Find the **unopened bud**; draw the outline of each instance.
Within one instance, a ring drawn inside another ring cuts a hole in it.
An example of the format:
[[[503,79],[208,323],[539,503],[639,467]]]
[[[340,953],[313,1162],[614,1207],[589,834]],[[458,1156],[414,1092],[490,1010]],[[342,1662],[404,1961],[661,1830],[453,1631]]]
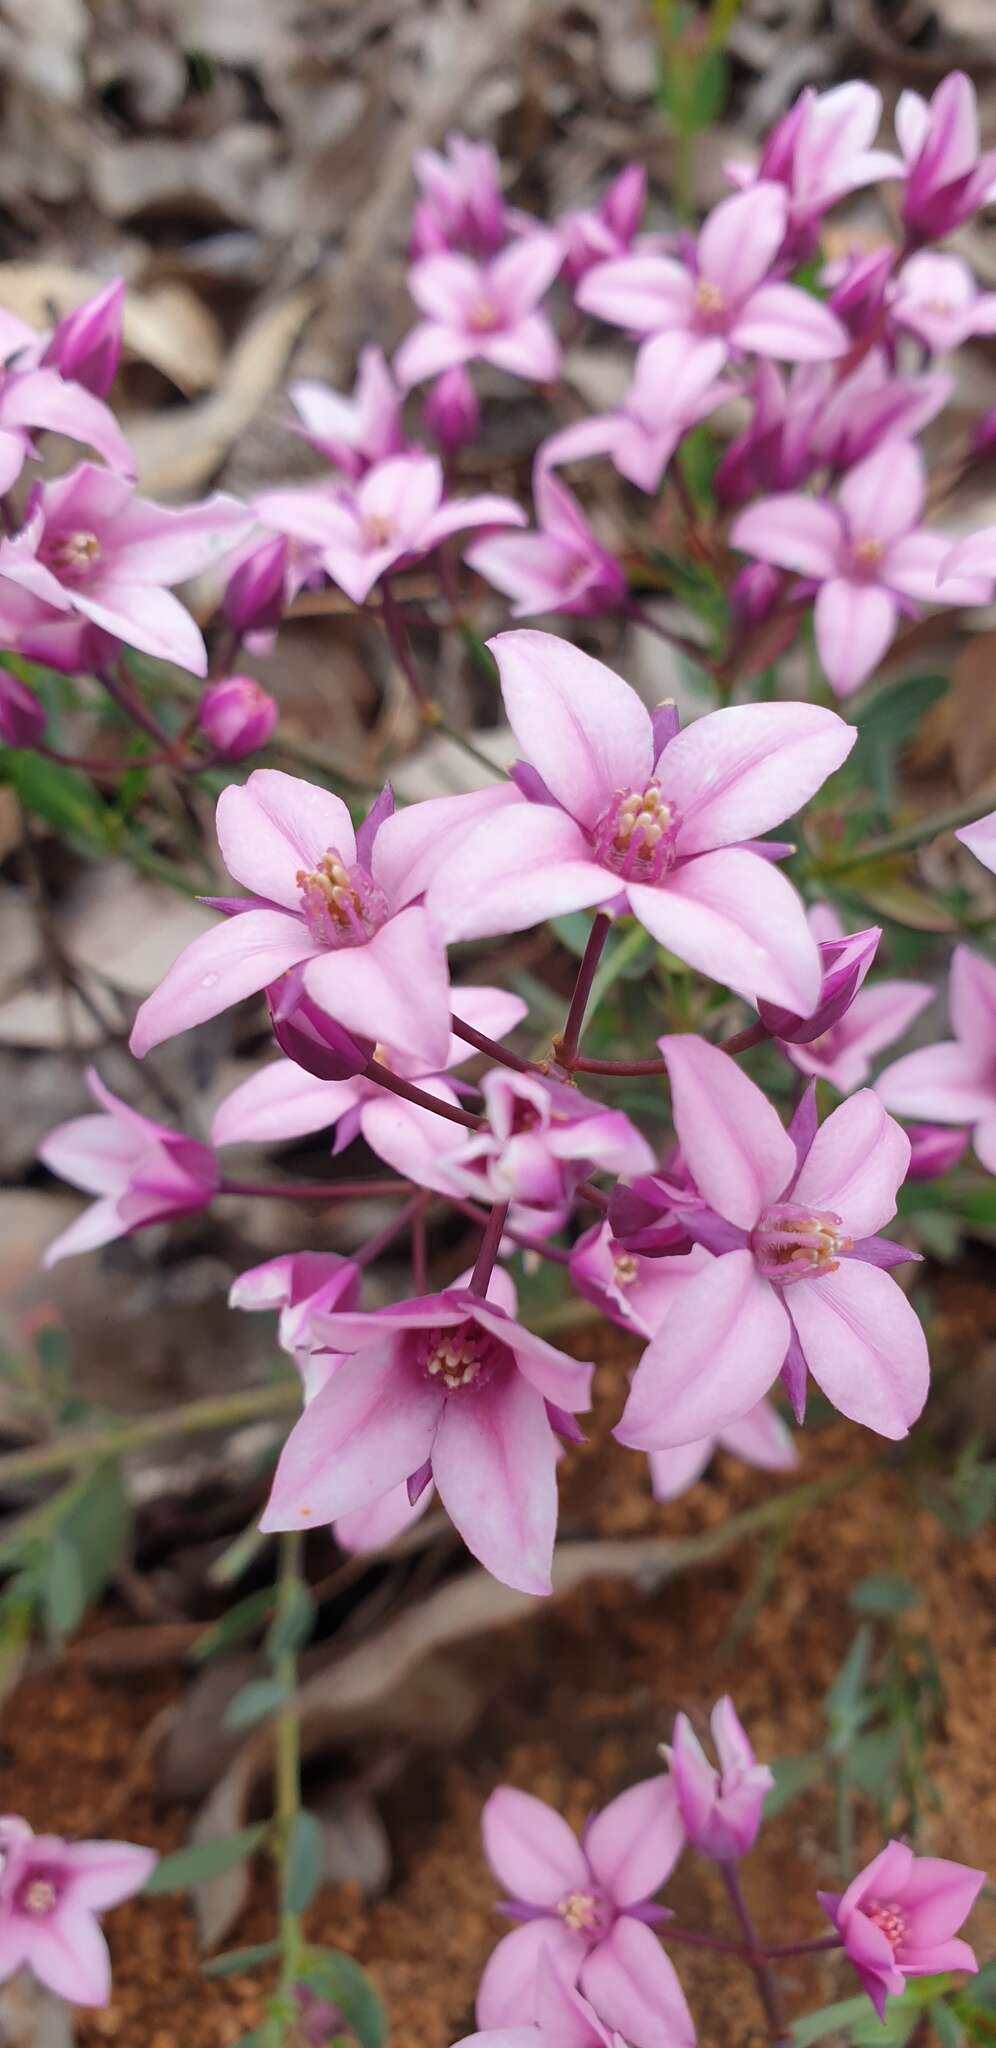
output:
[[[203,694],[198,711],[199,729],[217,753],[225,760],[235,761],[257,751],[269,741],[276,727],[279,715],[277,703],[255,680],[247,676],[232,676],[209,686]]]

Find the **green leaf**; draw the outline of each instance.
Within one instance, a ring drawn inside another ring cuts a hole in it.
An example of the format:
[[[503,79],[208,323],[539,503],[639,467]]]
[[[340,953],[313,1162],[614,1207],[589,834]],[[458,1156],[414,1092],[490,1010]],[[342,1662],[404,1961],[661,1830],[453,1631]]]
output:
[[[280,1954],[282,1944],[279,1938],[226,1952],[202,1962],[203,1974],[210,1978],[221,1978],[231,1975],[250,1972]]]
[[[223,1724],[233,1730],[246,1729],[267,1718],[281,1706],[290,1695],[292,1688],[276,1678],[268,1677],[250,1681],[235,1694],[224,1713]]]
[[[874,1616],[888,1616],[901,1614],[917,1604],[919,1596],[917,1589],[911,1582],[897,1574],[882,1573],[869,1576],[857,1584],[850,1593],[849,1604],[856,1612]]]
[[[796,1797],[816,1782],[823,1774],[825,1767],[823,1758],[819,1754],[770,1760],[769,1765],[775,1780],[764,1801],[764,1813],[766,1820],[781,1812]]]
[[[928,2008],[933,2026],[941,2048],[961,2048],[965,2038],[964,2029],[950,2006],[939,2000],[934,2000]]]
[[[59,833],[84,843],[91,851],[95,845],[105,849],[109,842],[107,813],[93,785],[84,774],[26,750],[4,749],[2,757],[1,775],[16,791],[26,811],[42,819]]]
[[[272,1612],[274,1601],[274,1591],[271,1585],[257,1590],[236,1603],[198,1638],[189,1653],[196,1664],[203,1664],[220,1651],[256,1633],[259,1626]]]
[[[847,888],[883,917],[919,931],[947,933],[957,929],[957,920],[935,894],[922,891],[906,879],[899,860],[867,861],[847,869]]]
[[[74,1497],[60,1525],[59,1536],[71,1545],[76,1553],[86,1604],[97,1598],[128,1551],[131,1520],[121,1461],[105,1460],[96,1467]]]
[[[315,1817],[301,1809],[295,1816],[286,1858],[284,1901],[287,1912],[301,1914],[310,1903],[320,1883],[324,1857],[324,1844],[321,1826]]]
[[[825,1708],[834,1747],[838,1750],[851,1739],[859,1726],[863,1715],[863,1702],[873,1646],[872,1630],[867,1625],[859,1629],[825,1699]]]
[[[320,2000],[337,2005],[363,2048],[387,2048],[389,2033],[387,2014],[376,1991],[360,1965],[351,1957],[338,1951],[308,1950],[300,1977]]]
[[[282,1595],[279,1608],[265,1641],[265,1654],[272,1660],[295,1653],[308,1641],[315,1623],[316,1605],[310,1589],[302,1580],[295,1580]]]
[[[898,1727],[892,1726],[859,1736],[849,1746],[841,1761],[845,1778],[868,1797],[881,1801],[888,1795],[892,1785],[901,1747],[901,1734]]]
[[[50,1635],[58,1640],[68,1635],[79,1625],[86,1608],[86,1588],[79,1558],[73,1544],[57,1533],[48,1551],[45,1571],[44,1594],[46,1621]]]
[[[228,1836],[196,1843],[161,1860],[147,1881],[145,1891],[151,1894],[167,1893],[184,1889],[221,1875],[253,1853],[268,1831],[267,1823],[253,1825]]]
[[[828,2035],[848,2027],[865,2016],[869,2010],[867,1998],[862,1995],[833,2003],[801,2017],[793,2023],[791,2033],[795,2048],[808,2048]]]

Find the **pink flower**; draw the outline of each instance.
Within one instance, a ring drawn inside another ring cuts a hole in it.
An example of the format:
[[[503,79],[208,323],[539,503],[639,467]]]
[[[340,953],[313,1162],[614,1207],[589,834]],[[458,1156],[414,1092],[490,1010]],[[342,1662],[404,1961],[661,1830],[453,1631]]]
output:
[[[883,349],[870,349],[850,376],[839,378],[833,364],[799,364],[787,376],[766,360],[756,364],[752,388],[753,413],[746,429],[730,443],[716,470],[716,490],[724,504],[739,504],[761,492],[793,490],[819,469],[847,470],[885,442],[907,438],[920,431],[944,407],[953,389],[951,378],[939,373],[916,377],[899,377],[893,370]]]
[[[423,317],[401,343],[393,368],[404,391],[450,367],[478,359],[513,375],[541,383],[552,383],[560,371],[560,349],[548,318],[536,309],[556,277],[562,261],[561,241],[550,231],[538,230],[517,240],[487,263],[477,263],[468,256],[446,253],[424,257],[409,272],[409,291]]]
[[[407,446],[402,423],[402,401],[382,349],[371,344],[360,351],[357,378],[352,398],[346,398],[318,380],[296,380],[288,389],[300,419],[299,433],[348,476],[357,480],[374,464],[405,451]]]
[[[536,468],[545,471],[555,465],[605,453],[610,457],[619,473],[645,491],[655,491],[677,445],[690,428],[708,415],[735,391],[733,386],[718,380],[727,352],[719,341],[692,341],[683,333],[667,333],[648,340],[638,351],[633,380],[620,410],[579,420],[550,437],[538,450]]]
[[[502,818],[466,835],[456,859],[439,868],[428,898],[450,939],[515,931],[563,912],[597,904],[630,910],[657,939],[697,969],[752,998],[757,994],[804,1009],[814,1006],[820,987],[819,957],[796,895],[776,867],[743,845],[802,805],[849,752],[855,736],[836,715],[807,704],[769,704],[721,709],[674,737],[673,721],[657,725],[633,690],[602,664],[549,634],[517,630],[489,642],[499,667],[506,712],[525,759],[515,774],[523,796],[505,802]]]
[[[219,798],[215,827],[228,872],[250,893],[243,908],[237,898],[226,923],[192,941],[138,1012],[130,1044],[138,1058],[170,1036],[208,1019],[302,964],[306,995],[348,1032],[366,1036],[373,1030],[399,1052],[426,1061],[430,1071],[446,1062],[450,1043],[448,970],[443,939],[418,899],[442,851],[438,838],[447,821],[475,816],[504,791],[484,792],[480,797],[433,800],[391,817],[379,800],[357,833],[340,797],[278,770],[258,769],[244,786],[230,785]]]
[[[667,1502],[679,1498],[702,1476],[716,1451],[721,1451],[756,1469],[769,1472],[786,1472],[798,1466],[798,1456],[791,1433],[774,1407],[765,1399],[744,1416],[699,1442],[650,1453],[648,1459],[653,1497],[658,1501]]]
[[[216,560],[251,523],[251,515],[235,499],[220,495],[188,508],[165,508],[135,496],[131,485],[122,477],[84,463],[66,476],[37,487],[29,502],[26,522],[20,533],[0,543],[0,615],[4,607],[4,581],[12,582],[44,611],[71,614],[125,644],[202,675],[208,666],[203,639],[191,616],[167,586],[186,580]]]
[[[511,500],[488,494],[445,502],[442,467],[436,457],[417,451],[376,462],[354,487],[268,491],[255,501],[261,519],[319,550],[319,559],[329,577],[358,605],[363,605],[376,582],[398,563],[427,555],[451,534],[480,525],[526,525],[526,513]]]
[[[985,817],[956,831],[954,836],[973,853],[978,860],[991,872],[996,873],[996,809]]]
[[[499,1580],[529,1594],[548,1594],[557,1513],[555,1424],[588,1405],[592,1367],[557,1351],[469,1289],[453,1288],[367,1314],[335,1313],[321,1317],[322,1339],[333,1351],[350,1354],[306,1409],[284,1446],[261,1527],[265,1530],[319,1525],[371,1505],[407,1479],[413,1501],[431,1476],[446,1510],[472,1553]]]
[[[555,1080],[494,1068],[480,1082],[488,1128],[462,1142],[449,1155],[450,1166],[469,1169],[490,1201],[513,1201],[535,1209],[560,1211],[569,1205],[576,1183],[595,1170],[619,1175],[648,1173],[654,1162],[650,1146],[625,1113],[588,1099],[575,1088]]]
[[[928,1124],[911,1124],[906,1127],[911,1146],[911,1157],[907,1178],[914,1181],[930,1179],[943,1175],[960,1161],[968,1146],[970,1134],[965,1130],[951,1130]]]
[[[573,493],[549,471],[538,467],[533,480],[538,530],[481,539],[465,551],[465,560],[474,570],[513,601],[513,616],[521,617],[554,610],[581,616],[599,615],[617,609],[627,598],[627,580],[619,562],[599,542]]]
[[[800,1421],[807,1369],[838,1411],[890,1438],[904,1438],[927,1397],[928,1363],[922,1325],[886,1268],[912,1255],[875,1234],[894,1215],[896,1191],[909,1165],[909,1142],[870,1090],[862,1090],[836,1109],[817,1131],[811,1095],[806,1098],[789,1133],[764,1095],[728,1055],[698,1038],[672,1035],[659,1041],[667,1061],[676,1133],[698,1194],[707,1209],[674,1201],[691,1235],[718,1253],[713,1265],[687,1283],[638,1366],[616,1437],[634,1448],[654,1452],[697,1441],[748,1414],[781,1374]]]
[[[123,477],[134,478],[134,457],[127,439],[110,409],[80,384],[65,381],[53,367],[0,368],[0,491],[7,492],[16,481],[26,460],[34,453],[31,436],[35,430],[49,430],[90,447]],[[39,338],[29,329],[36,346]]]
[[[47,714],[45,708],[32,689],[8,669],[0,667],[0,739],[7,747],[30,748],[37,746],[44,736],[47,723]]]
[[[64,379],[73,381],[99,399],[105,398],[113,385],[121,355],[126,285],[119,277],[63,317],[53,330],[42,357],[43,363],[56,369]]]
[[[54,1174],[98,1198],[48,1246],[43,1262],[47,1268],[63,1257],[94,1249],[151,1224],[206,1207],[218,1189],[218,1171],[212,1149],[142,1115],[107,1090],[95,1069],[88,1068],[86,1078],[91,1093],[104,1113],[75,1119],[54,1129],[39,1146],[39,1157]]]
[[[926,492],[921,452],[912,443],[889,441],[848,473],[838,490],[836,502],[790,494],[768,498],[742,512],[730,532],[731,545],[819,585],[814,609],[817,650],[828,678],[838,695],[849,696],[872,674],[891,643],[902,611],[916,616],[919,603],[978,603],[988,601],[992,579],[961,570],[938,589],[938,571],[951,549],[946,537],[917,525]]]
[[[198,726],[217,754],[226,761],[239,760],[265,746],[275,731],[279,715],[277,703],[251,676],[234,675],[210,685],[205,691],[198,708]]]
[[[965,583],[970,579],[982,586],[985,578],[985,596],[967,601],[988,602],[990,580],[996,573],[996,524],[982,529],[954,544],[945,555],[938,569],[938,582],[942,589],[938,596],[940,602],[957,602],[947,586],[956,582]]]
[[[959,256],[924,250],[910,258],[899,273],[890,303],[890,318],[894,325],[915,334],[934,354],[951,353],[972,335],[996,333],[996,292],[981,292],[969,266]]]
[[[637,233],[646,203],[647,178],[644,166],[634,162],[625,166],[610,183],[597,207],[580,209],[560,215],[553,225],[564,247],[563,272],[568,282],[575,285],[595,264],[627,253]]]
[[[573,1986],[557,1964],[549,1947],[544,1947],[538,1956],[534,1998],[535,2022],[485,2030],[463,2038],[454,2048],[627,2048],[620,2035],[606,2029],[590,2004]]]
[[[447,136],[445,153],[420,148],[413,156],[413,170],[423,198],[415,210],[411,259],[443,249],[464,249],[475,255],[490,256],[499,251],[508,231],[498,156],[489,144],[472,142],[457,133]]]
[[[895,172],[896,160],[892,154],[872,148],[881,117],[881,94],[869,84],[851,80],[819,95],[807,87],[787,113],[776,123],[766,139],[756,170],[740,164],[726,165],[728,177],[742,188],[767,179],[784,186],[788,195],[790,224],[797,231],[810,228],[822,215],[850,193]]]
[[[911,1977],[958,1971],[976,1972],[978,1965],[972,1948],[955,1936],[985,1882],[985,1872],[944,1859],[916,1856],[908,1846],[893,1839],[854,1879],[842,1895],[818,1891],[819,1903],[840,1934],[846,1952],[880,2019],[884,2019],[888,1995],[901,1995]]]
[[[875,1085],[881,1101],[897,1114],[943,1124],[974,1125],[973,1141],[976,1154],[987,1170],[996,1174],[996,967],[961,945],[954,950],[950,976],[950,1014],[955,1038],[914,1050],[884,1070]]]
[[[936,240],[953,231],[996,194],[996,152],[980,153],[977,104],[973,84],[962,72],[952,72],[941,81],[929,103],[912,90],[901,93],[896,110],[896,133],[905,164],[906,179],[902,217],[910,233],[923,241]]]
[[[96,1915],[130,1897],[142,1888],[159,1858],[155,1851],[116,1840],[68,1842],[54,1835],[34,1835],[26,1823],[8,1816],[6,1825],[0,1824],[0,1982],[26,1966],[45,1987],[76,2005],[99,2006],[108,2003],[111,1987],[110,1957]]]
[[[724,1696],[711,1711],[710,1726],[720,1769],[711,1765],[685,1713],[677,1714],[668,1758],[686,1839],[701,1852],[721,1862],[729,1862],[749,1853],[760,1829],[765,1798],[775,1781],[767,1766],[758,1763],[729,1696]]]
[[[721,201],[709,215],[687,259],[657,254],[632,254],[597,266],[580,282],[576,300],[586,311],[642,335],[676,331],[698,339],[724,339],[728,350],[771,356],[784,361],[820,361],[845,353],[848,336],[833,314],[816,298],[792,284],[769,280],[785,239],[789,219],[786,193],[780,185],[765,181]]]
[[[880,928],[845,936],[839,918],[828,905],[817,905],[807,914],[811,931],[819,944],[824,968],[824,984],[819,1007],[811,1019],[787,1022],[767,1004],[759,1005],[762,1020],[778,1039],[784,1053],[801,1073],[828,1081],[843,1095],[867,1082],[874,1057],[901,1037],[934,996],[931,984],[902,980],[883,980],[871,986],[862,986],[881,936]]]
[[[434,383],[425,400],[424,417],[426,425],[444,454],[453,456],[476,439],[480,428],[480,410],[473,384],[465,365],[459,363],[444,371]]]
[[[546,1952],[567,1981],[575,1982],[603,2021],[633,2043],[691,2045],[695,2033],[676,1973],[648,1924],[665,1916],[651,1901],[680,1858],[684,1835],[674,1783],[661,1774],[630,1787],[588,1822],[580,1842],[561,1815],[538,1798],[509,1786],[498,1787],[486,1803],[482,1817],[483,1844],[491,1870],[512,1896],[504,1910],[523,1922],[498,1944],[487,1964],[478,1992],[476,2014],[481,2028],[510,2027],[535,2019],[537,1966]]]

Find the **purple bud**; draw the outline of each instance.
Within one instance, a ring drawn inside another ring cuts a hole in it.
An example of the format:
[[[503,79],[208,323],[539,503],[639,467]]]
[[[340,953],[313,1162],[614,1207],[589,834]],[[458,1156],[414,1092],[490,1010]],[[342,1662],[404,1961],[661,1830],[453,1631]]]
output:
[[[794,1044],[807,1044],[820,1037],[845,1014],[861,986],[874,959],[881,936],[881,928],[871,927],[864,931],[820,944],[819,949],[823,971],[823,981],[817,1007],[807,1019],[762,1000],[758,1004],[759,1016],[771,1035]]]
[[[996,448],[996,407],[981,416],[972,429],[969,446],[972,456],[987,456],[992,454]]]
[[[769,617],[780,599],[785,579],[779,570],[766,562],[757,561],[748,564],[738,572],[730,588],[730,602],[735,618],[745,625],[753,627],[761,624]]]
[[[278,1046],[294,1063],[321,1080],[346,1080],[364,1071],[373,1051],[372,1042],[359,1043],[306,995],[302,968],[293,968],[266,989],[272,1028]]]
[[[283,615],[285,600],[285,580],[289,548],[285,535],[268,535],[255,544],[229,575],[222,602],[222,613],[229,625],[241,635],[254,631],[271,631],[279,625]]]
[[[472,381],[465,366],[461,364],[447,370],[435,381],[425,401],[424,415],[426,424],[445,455],[453,455],[477,438],[480,426],[480,409]]]
[[[645,167],[635,162],[626,165],[610,184],[604,195],[601,210],[604,219],[622,243],[628,245],[639,228],[646,202],[647,178]]]
[[[279,710],[275,701],[253,678],[237,674],[207,687],[201,699],[198,711],[198,727],[216,752],[228,761],[235,761],[257,751],[269,741],[277,725]]]
[[[906,1178],[912,1180],[928,1180],[942,1175],[954,1167],[964,1155],[969,1143],[969,1131],[926,1124],[907,1125],[907,1133],[911,1146],[911,1156]]]
[[[47,716],[43,706],[33,691],[22,681],[5,668],[0,668],[0,738],[7,746],[28,748],[38,746],[46,730]]]
[[[429,201],[421,199],[414,203],[408,249],[409,262],[413,263],[429,255],[446,252],[449,248],[446,233]]]
[[[112,387],[121,356],[125,286],[124,279],[117,279],[60,321],[54,329],[42,359],[43,363],[58,370],[64,379],[78,383],[100,399],[104,398]]]

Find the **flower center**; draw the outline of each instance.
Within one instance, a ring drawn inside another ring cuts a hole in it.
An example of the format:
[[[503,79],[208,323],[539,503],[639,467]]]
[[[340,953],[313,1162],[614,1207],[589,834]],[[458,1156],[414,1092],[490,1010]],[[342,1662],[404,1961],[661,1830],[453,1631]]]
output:
[[[56,1904],[58,1894],[56,1886],[48,1877],[36,1877],[27,1881],[21,1891],[18,1902],[22,1909],[37,1917],[41,1917],[49,1913]]]
[[[371,549],[386,547],[392,542],[394,531],[392,521],[385,515],[370,514],[363,521],[364,540]]]
[[[881,567],[885,553],[883,543],[875,537],[869,536],[853,541],[850,548],[850,560],[853,571],[860,575],[872,575]]]
[[[320,946],[336,948],[365,944],[387,920],[389,914],[386,898],[365,869],[357,864],[347,866],[333,847],[323,855],[314,870],[298,869],[296,878],[302,914],[310,934]]]
[[[895,1902],[885,1903],[872,1901],[863,1909],[870,1920],[884,1933],[894,1953],[898,1951],[905,1938],[907,1930],[905,1918],[901,1909]]]
[[[496,1347],[489,1334],[470,1321],[459,1325],[430,1331],[425,1338],[424,1363],[427,1376],[441,1380],[449,1391],[453,1391],[481,1381],[482,1375],[489,1376],[494,1363]]]
[[[761,1217],[751,1236],[751,1245],[758,1268],[764,1277],[786,1284],[794,1280],[832,1273],[838,1269],[839,1255],[852,1249],[853,1239],[843,1230],[841,1217],[833,1212],[807,1211],[790,1202],[774,1204]]]
[[[491,332],[500,325],[500,316],[493,302],[483,294],[471,305],[468,316],[468,324],[474,332]]]
[[[575,1890],[566,1895],[557,1903],[556,1912],[569,1930],[597,1938],[607,1932],[613,1917],[611,1906],[603,1894],[597,1891],[585,1891]]]
[[[634,1255],[625,1252],[614,1255],[612,1262],[614,1278],[617,1285],[621,1288],[625,1289],[634,1283],[638,1274],[638,1264]]]
[[[706,278],[700,278],[695,285],[694,305],[700,326],[717,326],[721,324],[727,309],[722,289],[713,281]]]
[[[671,871],[677,856],[676,842],[679,819],[675,809],[665,801],[657,782],[653,779],[643,791],[618,791],[610,804],[596,822],[592,836],[596,854],[603,864],[625,879],[647,883],[657,883]]]
[[[100,560],[102,553],[101,542],[96,534],[86,531],[76,531],[63,535],[44,551],[44,556],[51,569],[64,580],[72,582],[84,582]]]

